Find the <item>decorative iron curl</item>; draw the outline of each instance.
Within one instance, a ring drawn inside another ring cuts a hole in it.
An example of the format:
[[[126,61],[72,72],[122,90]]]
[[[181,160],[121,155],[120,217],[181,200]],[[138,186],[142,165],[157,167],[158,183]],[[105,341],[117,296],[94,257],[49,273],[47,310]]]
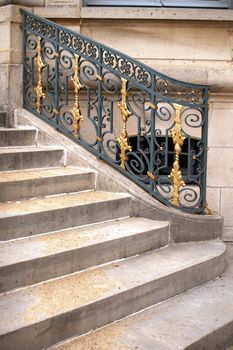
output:
[[[172,104],[167,102],[162,101],[158,101],[157,104],[156,116],[162,121],[166,121],[166,122],[171,120],[174,113],[174,108]]]
[[[195,185],[197,186],[194,185],[193,188],[187,186],[184,188],[180,189],[179,194],[179,205],[184,208],[195,208],[200,206],[201,201],[200,190],[199,186]],[[197,188],[195,188],[196,186]]]
[[[136,152],[128,152],[127,155],[128,158],[125,165],[127,171],[140,180],[144,182],[148,180],[149,179],[147,173],[149,166],[149,160],[145,153],[142,151],[138,151]]]
[[[182,121],[184,121],[185,125],[186,125],[191,128],[199,128],[203,126],[204,120],[203,113],[200,109],[188,108],[184,108],[181,114]]]
[[[69,70],[73,69],[74,63],[74,55],[67,51],[68,50],[61,49],[59,52],[59,60],[60,68],[63,70]]]
[[[155,186],[155,190],[159,195],[160,196],[167,200],[171,200],[173,195],[172,187],[172,183],[171,179],[166,176],[160,176],[156,178]],[[155,174],[156,176],[156,171]]]
[[[35,50],[37,46],[37,39],[35,35],[30,33],[27,33],[25,37],[24,42],[26,46],[27,49],[31,50]]]

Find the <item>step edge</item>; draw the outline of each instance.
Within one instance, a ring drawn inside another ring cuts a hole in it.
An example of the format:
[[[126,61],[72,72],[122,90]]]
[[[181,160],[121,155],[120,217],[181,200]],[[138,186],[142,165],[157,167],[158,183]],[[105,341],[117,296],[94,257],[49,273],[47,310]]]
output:
[[[50,282],[58,280],[63,278],[67,278],[70,276],[77,274],[82,274],[82,273],[90,270],[94,271],[104,267],[115,263],[116,262],[120,262],[121,260],[128,261],[135,259],[140,259],[141,256],[149,255],[164,250],[168,249],[172,246],[177,246],[185,244],[189,244],[190,242],[186,243],[180,242],[182,243],[173,243],[166,245],[154,250],[140,254],[137,254],[124,259],[118,259],[98,265],[89,267],[83,270],[76,272],[53,278],[33,284],[32,285],[1,293],[0,294],[0,298],[8,294],[19,292],[28,288]],[[226,254],[227,249],[225,244],[220,240],[212,240],[208,242],[214,243],[218,243],[222,248],[222,250],[218,252],[213,256],[205,258],[202,262],[195,263],[189,266],[180,266],[180,269],[175,271],[175,273],[182,271],[185,271],[194,266],[199,266],[217,258],[224,257]],[[156,280],[160,280],[160,279],[168,276],[173,275],[174,271],[170,273],[167,273],[161,277],[156,278]],[[143,285],[151,282],[155,280],[154,279],[147,282],[139,285]],[[207,245],[205,240],[197,243],[204,243]],[[130,290],[135,288],[133,286]],[[84,305],[90,305],[88,303]],[[196,243],[195,241],[191,243]]]
[[[49,316],[43,319],[33,322],[28,325],[15,329],[7,333],[0,333],[0,341],[3,336],[8,336],[15,333],[21,329],[26,329],[38,324],[45,322],[48,322],[48,320],[53,320],[57,318],[68,316],[73,312],[81,311],[88,307],[95,305],[93,304],[101,303],[105,301],[110,300],[115,297],[126,294],[135,290],[135,291],[143,286],[147,285],[151,285],[157,281],[167,278],[176,274],[183,273],[187,272],[190,268],[194,267],[196,268],[204,264],[208,264],[210,261],[214,261],[217,259],[224,259],[226,250],[219,254],[197,264],[183,268],[174,272],[156,279],[151,280],[145,283],[142,283],[136,286],[120,292],[115,293],[109,296],[106,296],[100,299],[93,301],[72,309],[55,315],[50,317]],[[182,290],[179,294],[198,286],[215,278],[223,272],[225,268],[226,263],[225,261],[223,269],[221,268],[216,275],[210,277],[203,282],[191,283],[191,286]],[[167,300],[171,298],[176,295],[171,296],[167,299],[160,299],[162,300],[152,305],[155,305],[161,302]],[[120,320],[126,316],[122,316],[124,317],[114,320],[115,321]],[[6,295],[12,292],[7,292],[3,294]],[[165,247],[160,249],[166,249]],[[3,295],[0,295],[0,299],[1,297]],[[132,257],[128,258],[131,259]],[[149,253],[144,253],[147,254]],[[134,311],[137,312],[139,311]]]
[[[42,259],[69,253],[69,252],[73,252],[77,251],[77,252],[84,249],[84,250],[91,246],[96,247],[106,243],[107,242],[114,242],[129,238],[130,237],[134,237],[139,236],[145,234],[145,235],[150,233],[151,232],[155,232],[159,234],[160,232],[158,231],[164,230],[169,228],[169,226],[163,226],[165,227],[160,227],[148,229],[138,232],[129,233],[129,234],[113,238],[106,239],[102,241],[96,242],[93,244],[88,244],[81,246],[59,251],[58,252],[45,254],[37,257],[23,260],[10,264],[4,265],[0,265],[0,270],[7,267],[12,267],[33,261],[41,260]],[[1,249],[1,244],[4,244],[8,242],[11,242],[11,246],[12,245],[12,241],[8,240],[10,241],[2,241],[0,243],[0,247]],[[159,250],[161,247],[165,247],[168,245],[167,244],[158,248]],[[33,239],[36,236],[32,236]],[[16,238],[15,241],[17,240]],[[136,253],[135,256],[137,255]]]
[[[131,196],[127,194],[121,192],[122,196],[122,197],[111,198],[107,199],[98,199],[98,200],[93,202],[93,201],[86,203],[79,204],[79,203],[67,206],[62,206],[55,209],[48,209],[48,208],[41,210],[30,212],[21,212],[19,215],[16,211],[16,215],[11,215],[0,217],[0,221],[3,221],[7,219],[19,217],[24,217],[34,215],[41,213],[46,213],[46,212],[50,213],[60,211],[64,209],[87,206],[88,205],[101,203],[108,202],[115,202],[121,200],[131,200]],[[66,194],[67,193],[49,195],[45,197],[41,197],[43,198],[42,199],[62,196],[68,196],[73,194],[77,194],[87,192],[91,192],[91,193],[95,192],[95,189],[90,189],[81,191],[77,192],[74,192]],[[29,201],[33,199],[35,198],[33,198],[29,198],[24,200],[25,201]],[[15,201],[12,201],[12,203],[18,202],[19,200]],[[42,198],[37,197],[36,198],[41,199]],[[100,192],[102,191],[97,191]]]
[[[114,324],[129,319],[138,315],[139,315],[145,311],[149,310],[163,304],[165,305],[173,300],[178,297],[182,297],[185,293],[188,293],[194,291],[198,288],[200,288],[205,287],[208,283],[212,283],[210,282],[216,279],[215,278],[207,281],[202,284],[200,284],[184,291],[179,294],[172,297],[151,305],[143,309],[122,318],[117,320],[115,320],[103,326],[87,332],[78,336],[76,335],[60,341],[49,346],[48,346],[47,350],[54,350],[58,349],[58,350],[62,349],[62,345],[69,345],[69,343],[82,337],[87,337],[92,334],[96,332],[96,335],[98,335],[98,331],[100,331],[105,328],[109,327],[114,327]],[[191,350],[190,346],[195,345],[199,345],[199,346],[198,350],[203,345],[202,342],[213,334],[213,332],[209,332],[211,333],[207,333],[203,336],[191,343],[187,345],[187,350],[189,349]],[[223,329],[229,325],[233,324],[233,318],[232,316],[232,321],[230,321],[223,325],[220,325],[217,329],[215,328],[213,329],[214,333],[217,332],[222,332]],[[220,275],[216,277],[217,279],[222,275]],[[196,346],[195,349],[197,349]]]
[[[9,180],[7,179],[3,181],[0,181],[0,186],[3,184],[10,183],[8,184],[15,183],[20,183],[30,181],[35,181],[43,179],[63,177],[78,176],[92,175],[91,174],[95,175],[95,172],[89,171],[86,172],[75,173],[65,173],[64,171],[64,174],[56,174],[48,176],[39,177],[34,177],[23,179],[24,178],[17,180]],[[7,172],[10,173],[11,173],[11,171]],[[43,168],[40,169],[43,170]],[[15,173],[17,171],[16,169]],[[33,170],[35,169],[34,167]]]

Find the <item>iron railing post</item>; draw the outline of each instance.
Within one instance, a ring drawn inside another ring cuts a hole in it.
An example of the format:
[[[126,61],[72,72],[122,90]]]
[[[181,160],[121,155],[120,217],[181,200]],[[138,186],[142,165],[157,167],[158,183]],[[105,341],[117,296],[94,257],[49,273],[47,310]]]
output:
[[[55,61],[55,84],[54,101],[54,105],[55,109],[54,112],[56,115],[56,128],[58,131],[59,121],[59,106],[60,92],[61,94],[60,87],[60,82],[59,84],[60,79],[59,60],[59,30],[57,27],[56,29],[55,50],[55,56],[56,54]]]
[[[98,150],[98,157],[101,158],[102,148],[102,112],[103,94],[102,83],[102,60],[103,62],[102,50],[100,46],[99,48],[99,57],[98,76],[97,75],[98,83],[98,98],[97,117],[98,121],[97,134]]]
[[[152,104],[155,107],[151,107],[150,124],[151,131],[150,136],[150,167],[148,177],[149,175],[150,181],[150,194],[152,195],[154,191],[155,183],[156,178],[154,174],[155,168],[155,158],[154,160],[155,152],[155,113],[156,107],[155,109],[156,103],[156,98],[153,94],[150,96]],[[155,86],[156,76],[153,76],[152,81],[152,87],[151,85],[152,91],[155,91]]]
[[[204,148],[202,156],[203,172],[201,176],[202,190],[202,202],[201,207],[203,215],[204,213],[208,214],[209,212],[208,203],[207,205],[206,196],[207,175],[207,162],[208,142],[208,119],[209,99],[209,95],[208,90],[206,87],[204,90],[204,97],[206,104],[204,108],[203,109],[204,121],[202,129],[202,133],[203,147]]]

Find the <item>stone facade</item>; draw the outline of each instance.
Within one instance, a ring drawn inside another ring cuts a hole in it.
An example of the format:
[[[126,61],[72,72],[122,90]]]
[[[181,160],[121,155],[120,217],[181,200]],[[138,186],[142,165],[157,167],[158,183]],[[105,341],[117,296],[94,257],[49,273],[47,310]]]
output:
[[[1,87],[8,87],[0,89],[0,107],[11,111],[17,106],[21,105],[21,54],[22,40],[19,26],[21,21],[19,11],[21,4],[26,6],[37,15],[49,18],[61,24],[126,53],[163,72],[178,79],[210,85],[209,140],[208,177],[208,198],[209,205],[213,210],[222,214],[225,220],[225,228],[224,235],[226,240],[233,240],[233,206],[232,202],[233,188],[233,72],[233,10],[166,9],[116,8],[83,8],[80,0],[40,0],[34,1],[26,0],[24,1],[0,1],[0,5],[15,3],[12,5],[2,6],[0,10],[0,79]]]

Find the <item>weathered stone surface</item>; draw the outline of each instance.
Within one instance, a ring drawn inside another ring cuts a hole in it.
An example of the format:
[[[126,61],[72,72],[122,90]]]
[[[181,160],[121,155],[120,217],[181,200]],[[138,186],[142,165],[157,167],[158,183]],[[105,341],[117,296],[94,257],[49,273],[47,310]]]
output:
[[[94,7],[82,7],[82,18],[99,19],[141,19],[172,20],[176,20],[207,21],[233,21],[233,10],[224,10],[210,9],[206,10],[200,9],[192,9],[190,12],[190,9],[172,8],[146,8],[140,7],[134,8],[100,7],[102,8]]]
[[[0,86],[3,88],[0,88],[0,111],[4,111],[7,109],[8,91],[8,69],[7,65],[2,65],[4,64],[0,65]]]
[[[233,188],[222,188],[221,191],[221,213],[224,217],[224,225],[227,226],[232,226],[233,228]]]
[[[222,25],[221,27],[214,27],[209,24],[197,23],[195,24],[187,22],[172,22],[152,21],[144,22],[137,20],[133,21],[111,20],[112,21],[83,20],[82,32],[90,37],[106,44],[139,59],[148,58],[169,60],[178,60],[196,62],[196,66],[201,66],[201,61],[206,60],[206,66],[211,68],[211,61],[222,60],[226,61],[231,60],[231,41],[232,35],[229,24]],[[122,40],[123,37],[127,37],[127,40]]]
[[[13,117],[14,111],[18,106],[22,106],[23,100],[23,95],[22,90],[23,92],[22,79],[22,68],[23,68],[21,64],[10,64],[12,65],[8,65],[8,89],[7,100],[4,101],[7,106],[8,115],[7,118],[6,126],[11,128],[14,124]]]
[[[1,43],[0,58],[0,64],[17,64],[22,62],[22,46],[23,48],[22,41],[23,41],[22,36],[22,31],[20,30],[19,23],[15,23],[8,21],[4,21],[6,22],[0,22],[0,39]]]
[[[124,259],[115,263],[106,264],[99,267],[63,277],[1,295],[0,300],[1,314],[5,321],[0,328],[0,346],[5,350],[15,349],[17,343],[17,350],[35,350],[41,348],[47,348],[47,346],[71,336],[79,335],[123,317],[185,291],[219,275],[225,269],[225,246],[221,241],[213,242],[185,243],[175,244],[163,249],[136,256],[130,259]]]
[[[13,5],[9,5],[0,8],[0,40],[2,44],[0,52],[0,76],[1,86],[4,87],[0,92],[0,106],[2,110],[8,111],[7,126],[13,126],[12,118],[14,109],[18,106],[22,106],[22,64],[21,66],[22,58],[22,33],[19,26],[21,21],[20,6]]]
[[[61,7],[66,6],[80,6],[80,0],[45,0],[45,6],[63,6]]]
[[[15,5],[30,6],[30,7],[35,6],[44,6],[45,4],[45,0],[0,0],[0,6],[10,5],[9,4]]]
[[[65,167],[60,168],[40,169],[28,169],[10,173],[8,172],[1,172],[0,187],[0,202],[9,201],[13,201],[22,199],[39,197],[49,195],[55,195],[61,193],[68,193],[89,190],[93,190],[95,187],[95,173],[87,170]]]
[[[205,84],[211,84],[211,91],[233,91],[231,62],[232,60],[232,37],[231,24],[227,22],[222,22],[217,25],[210,21],[205,22],[201,21],[195,23],[188,21],[171,21],[155,19],[143,21],[138,17],[128,21],[121,18],[111,18],[111,11],[116,9],[94,8],[83,8],[81,12],[81,17],[82,21],[81,32],[90,37],[128,54],[142,61],[160,71],[181,80]],[[90,13],[90,17],[83,18],[85,11]],[[95,10],[99,19],[91,17]],[[124,8],[125,14],[128,11],[137,11],[132,9],[128,10]],[[127,37],[127,40],[122,40],[123,37]],[[101,15],[101,11],[107,15]],[[230,11],[232,16],[233,11]]]
[[[10,22],[1,22],[0,25],[0,39],[1,43],[0,56],[0,64],[5,63],[10,63],[11,53],[11,49],[9,45],[10,41],[10,31],[11,27]]]
[[[229,242],[233,243],[233,226],[227,227],[226,225],[223,230],[222,240],[225,242]],[[233,249],[232,248],[232,254],[233,253]],[[232,255],[233,258],[233,254]]]
[[[54,167],[63,164],[64,159],[63,158],[64,153],[63,149],[55,147],[48,148],[42,147],[41,148],[37,147],[17,147],[19,148],[11,147],[5,148],[0,148],[0,167],[2,171],[8,171],[24,169],[36,168],[40,167],[43,168]]]
[[[58,18],[62,20],[64,18],[79,18],[80,16],[80,8],[77,6],[66,5],[62,6],[58,5],[53,5],[55,6],[39,7],[35,7],[34,9],[34,13],[39,16],[53,19],[57,19]],[[70,25],[71,24],[68,24],[68,28]]]
[[[36,129],[34,128],[19,128],[21,129],[15,128],[0,128],[0,147],[17,146],[31,146],[35,145]]]
[[[232,92],[232,88],[233,74],[231,67],[231,66],[226,67],[219,68],[221,67],[212,67],[209,65],[207,72],[208,72],[207,83],[207,85],[211,86],[211,90],[214,91],[228,91]],[[230,62],[232,62],[232,57],[230,57]],[[224,62],[225,67],[227,62]]]
[[[232,300],[233,278],[233,252],[232,245],[228,245],[229,266],[226,272],[219,278],[204,285],[184,293],[158,305],[153,306],[137,314],[119,321],[81,337],[72,338],[67,341],[49,348],[51,350],[71,350],[102,349],[107,350],[126,349],[155,350],[174,350],[187,349],[198,350],[202,349],[209,350],[217,349],[232,350],[233,340],[233,305]]]
[[[22,17],[21,19],[20,9],[24,9],[32,13],[33,9],[29,7],[27,7],[16,5],[8,5],[6,6],[1,7],[0,12],[0,22],[8,22],[21,23]]]
[[[233,155],[232,148],[220,147],[214,148],[216,147],[210,147],[208,154],[208,176],[207,178],[208,186],[213,187],[233,187],[233,175],[232,177],[233,169]]]
[[[207,187],[207,200],[209,208],[214,212],[220,213],[221,204],[220,201],[220,188],[212,187]]]
[[[0,242],[0,254],[1,258],[0,267],[1,278],[0,293],[11,289],[36,283],[75,272],[111,261],[145,253],[163,247],[168,244],[169,236],[169,223],[165,222],[148,220],[143,218],[128,218],[110,220],[103,222],[51,232],[45,234],[32,237],[27,237],[11,242]],[[25,251],[29,252],[25,255]]]
[[[55,198],[49,197],[27,200],[23,200],[19,202],[14,202],[8,205],[6,202],[0,204],[0,233],[0,240],[6,240],[13,239],[57,230],[77,226],[89,224],[97,222],[129,216],[131,198],[128,194],[103,192],[83,192],[68,194],[61,194]],[[60,165],[57,160],[49,158],[53,166]],[[48,163],[46,167],[50,167]]]
[[[231,147],[233,152],[233,139],[232,135],[233,125],[233,107],[232,103],[226,102],[221,105],[217,104],[211,105],[209,116],[209,133],[208,142],[210,147]],[[230,164],[226,164],[227,167]]]

